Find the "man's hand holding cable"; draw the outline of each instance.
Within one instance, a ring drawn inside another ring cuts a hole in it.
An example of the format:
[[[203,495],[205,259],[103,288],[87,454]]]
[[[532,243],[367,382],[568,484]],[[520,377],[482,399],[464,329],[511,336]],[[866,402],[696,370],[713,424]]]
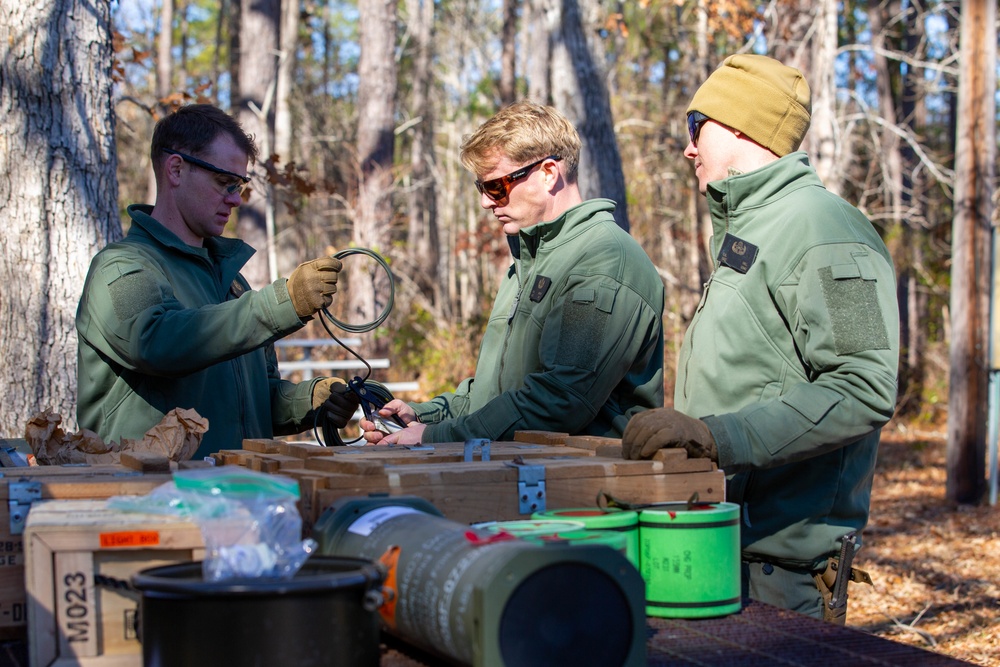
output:
[[[624,459],[651,459],[657,450],[664,448],[682,448],[687,451],[689,458],[707,458],[718,463],[718,453],[715,441],[709,428],[703,421],[690,417],[671,408],[657,408],[638,413],[629,420],[622,438],[622,453]]]
[[[362,418],[360,424],[364,439],[370,444],[392,444],[409,445],[420,444],[425,425],[418,421],[414,410],[405,402],[399,399],[393,399],[378,411],[379,416],[389,421],[396,415],[407,427],[394,433],[387,433],[379,429],[377,424],[372,421]]]
[[[358,396],[349,389],[345,381],[339,378],[322,378],[313,386],[312,397],[312,406],[314,410],[320,410],[320,420],[327,420],[338,429],[345,427],[352,418],[360,404]]]
[[[342,263],[338,259],[331,257],[323,257],[300,264],[288,277],[287,284],[288,293],[296,312],[301,319],[311,319],[315,313],[329,306],[337,289],[336,285],[339,273],[342,268]]]

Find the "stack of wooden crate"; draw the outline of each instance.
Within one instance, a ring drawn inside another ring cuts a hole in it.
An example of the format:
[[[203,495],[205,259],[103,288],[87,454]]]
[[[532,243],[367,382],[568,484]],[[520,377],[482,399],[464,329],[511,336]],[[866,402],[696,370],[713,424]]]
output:
[[[696,495],[701,501],[724,501],[725,475],[706,459],[688,459],[684,450],[662,450],[653,460],[633,461],[621,458],[621,440],[535,431],[520,431],[512,441],[474,441],[415,446],[326,447],[275,440],[245,440],[241,450],[223,450],[213,454],[217,465],[238,465],[264,472],[281,474],[298,480],[302,497],[300,511],[307,526],[314,522],[325,508],[341,497],[376,494],[415,495],[431,501],[447,518],[464,523],[524,518],[541,509],[596,506],[606,495],[627,503],[686,501]]]

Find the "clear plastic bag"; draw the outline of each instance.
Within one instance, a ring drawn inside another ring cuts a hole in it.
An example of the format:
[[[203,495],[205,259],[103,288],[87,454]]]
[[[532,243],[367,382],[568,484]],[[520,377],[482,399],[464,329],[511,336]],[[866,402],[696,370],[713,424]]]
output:
[[[126,511],[167,514],[189,518],[199,525],[207,548],[202,572],[206,581],[217,581],[240,577],[292,578],[315,548],[316,541],[302,538],[302,521],[296,506],[299,495],[298,482],[281,476],[261,473],[237,466],[222,466],[174,472],[173,481],[162,485],[145,496],[119,496],[109,499],[109,506]]]

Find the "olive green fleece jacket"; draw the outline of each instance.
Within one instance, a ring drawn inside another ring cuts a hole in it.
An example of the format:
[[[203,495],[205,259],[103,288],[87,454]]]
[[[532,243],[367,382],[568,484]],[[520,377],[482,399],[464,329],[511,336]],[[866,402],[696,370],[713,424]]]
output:
[[[463,380],[455,391],[435,397],[428,402],[411,404],[422,422],[427,423],[423,442],[453,442],[470,438],[511,439],[516,430],[538,430],[620,437],[630,416],[640,410],[663,406],[663,284],[653,264],[638,243],[615,223],[612,213],[616,204],[603,198],[580,203],[553,221],[539,223],[508,239],[515,257],[498,291],[483,339],[474,377]]]
[[[312,385],[319,380],[296,384],[279,379],[273,341],[304,326],[289,299],[285,278],[254,292],[238,272],[255,251],[241,240],[220,237],[207,239],[203,248],[189,246],[149,215],[150,206],[132,205],[128,210],[133,222],[125,238],[102,249],[92,261],[77,312],[78,352],[78,420],[80,427],[95,431],[106,441],[140,437],[173,408],[194,409],[210,423],[195,459],[228,448],[241,448],[243,438],[266,438],[296,432],[311,425]]]
[[[758,170],[709,183],[707,195],[713,226],[712,248],[716,264],[680,350],[674,408],[706,421],[718,446],[719,464],[728,475],[727,500],[742,505],[741,537],[744,560],[770,561],[788,567],[817,568],[838,551],[840,537],[866,525],[880,428],[891,418],[895,406],[899,332],[894,268],[887,249],[871,223],[854,207],[825,189],[803,152],[794,152]]]

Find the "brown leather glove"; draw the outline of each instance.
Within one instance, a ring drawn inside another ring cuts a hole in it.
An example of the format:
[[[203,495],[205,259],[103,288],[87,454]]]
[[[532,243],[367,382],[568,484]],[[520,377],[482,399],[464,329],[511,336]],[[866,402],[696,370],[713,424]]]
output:
[[[320,379],[313,387],[312,400],[313,409],[320,409],[320,419],[331,422],[336,428],[344,428],[353,416],[360,404],[359,398],[355,392],[351,391],[342,379],[334,377]]]
[[[625,459],[650,459],[660,448],[685,448],[689,458],[707,458],[718,463],[718,452],[714,439],[708,427],[703,421],[688,416],[671,408],[657,408],[638,413],[629,420],[622,438],[622,454]]]
[[[329,306],[332,302],[332,297],[337,291],[336,283],[343,264],[337,259],[332,257],[323,257],[300,264],[290,275],[287,281],[287,287],[289,295],[298,316],[303,319],[311,318],[318,311]]]

